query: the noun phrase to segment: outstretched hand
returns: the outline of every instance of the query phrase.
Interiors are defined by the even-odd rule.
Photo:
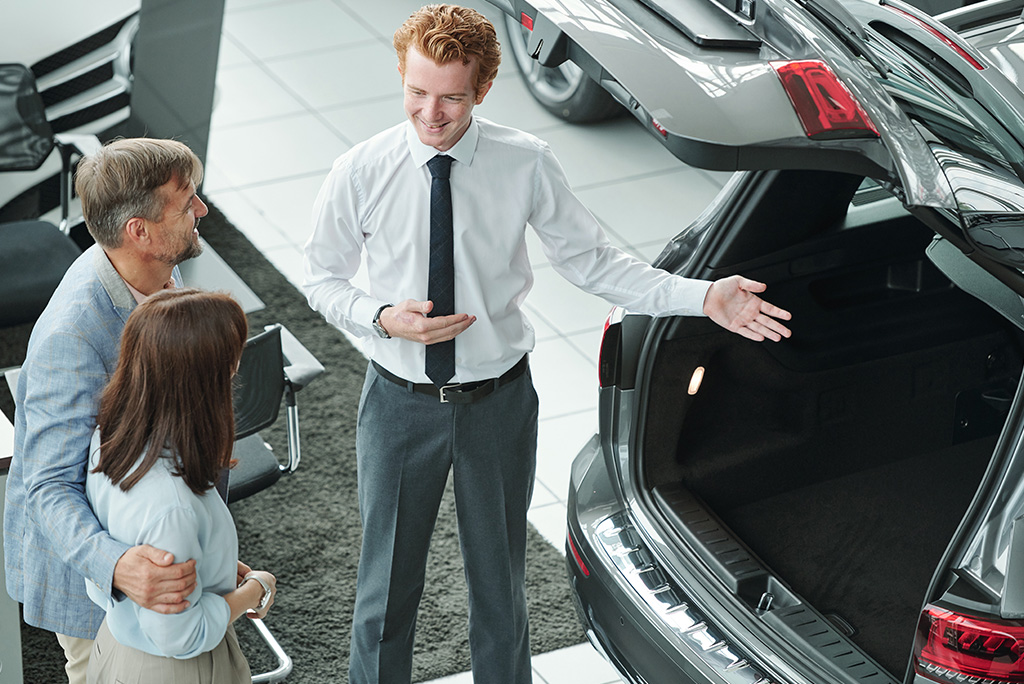
[[[703,311],[713,321],[724,328],[755,341],[762,341],[767,338],[776,341],[791,335],[791,330],[778,320],[791,320],[791,313],[761,299],[756,293],[764,292],[766,288],[765,284],[736,275],[713,282],[709,288],[704,301]]]
[[[433,306],[432,302],[408,299],[396,305],[384,309],[381,313],[379,321],[389,335],[428,345],[452,339],[463,332],[476,321],[476,317],[465,314],[456,314],[445,316],[427,317]]]

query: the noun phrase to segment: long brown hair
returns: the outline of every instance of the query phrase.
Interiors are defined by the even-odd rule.
[[[141,303],[130,315],[122,336],[119,359],[112,378],[101,396],[98,423],[102,440],[98,464],[93,472],[103,472],[125,492],[136,484],[168,449],[175,472],[195,494],[213,488],[222,470],[230,464],[234,438],[234,421],[232,399],[232,379],[248,335],[245,314],[229,295],[190,289],[163,290]],[[132,469],[143,451],[147,453],[138,468]]]

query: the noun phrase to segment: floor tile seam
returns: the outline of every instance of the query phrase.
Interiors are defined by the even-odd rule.
[[[276,251],[283,249],[294,249],[293,243],[283,236],[279,227],[267,218],[267,223],[271,226],[275,233],[282,241],[279,243],[264,244],[264,241],[256,239],[249,233],[243,231],[243,234],[250,243],[259,250],[260,253],[265,255],[267,252]],[[224,212],[230,223],[235,226],[235,221]],[[215,206],[220,207],[216,200],[211,198],[211,200]],[[200,235],[202,238],[202,231],[200,225]]]
[[[541,506],[531,507],[530,512],[536,511],[538,512],[542,511],[547,512],[546,509],[554,508],[556,507],[564,509],[567,505],[561,501],[556,501]]]
[[[661,168],[611,179],[584,184],[572,186],[573,192],[577,194],[593,190],[602,190],[614,185],[648,179],[680,173],[692,170],[692,167],[682,166],[682,162],[676,159],[674,166],[670,167]],[[712,183],[716,184],[711,178]]]
[[[303,57],[313,56],[318,53],[365,46],[375,44],[376,40],[372,38],[363,39],[321,47],[307,48],[285,54],[277,54],[267,57],[260,57],[247,47],[247,43],[240,38],[231,34],[231,30],[225,27],[220,30],[221,37],[227,39],[255,63],[282,61]],[[231,65],[236,68],[239,65]]]
[[[332,167],[328,166],[320,169],[268,179],[233,186],[231,189],[242,191],[243,190],[250,190],[280,183],[317,177],[326,178]]]
[[[288,119],[311,116],[331,131],[338,139],[342,143],[350,148],[354,146],[353,142],[325,117],[318,108],[314,107],[288,88],[287,94],[296,100],[301,109],[290,112],[255,119],[217,124],[213,130],[218,133],[284,121]]]
[[[534,684],[549,684],[548,679],[543,676],[535,667],[531,667],[534,677]],[[586,684],[584,683],[576,683],[579,684]]]
[[[310,48],[285,54],[275,55],[263,58],[259,58],[259,61],[269,64],[284,62],[301,58],[312,57],[333,52],[347,51],[374,45],[380,42],[375,36],[370,38],[360,39],[349,42],[340,43],[333,45]]]
[[[212,190],[208,190],[205,184],[207,182],[211,165],[209,162],[209,154],[204,167],[203,185],[201,186],[202,194],[207,196],[219,192],[233,191],[236,190],[233,179],[228,178],[221,169],[218,164],[214,163],[213,166],[221,176],[228,184],[224,186],[216,187]],[[211,131],[211,140],[213,137],[214,131]]]
[[[287,82],[281,78],[261,59],[257,57],[235,38],[231,36],[229,31],[225,30],[222,35],[227,37],[252,60],[252,63],[301,105],[305,112],[300,111],[296,113],[267,118],[272,121],[279,121],[305,113],[313,116],[347,146],[351,147],[355,144],[323,115],[319,108],[314,106],[289,86]],[[251,125],[251,123],[241,123],[231,127],[237,127]]]
[[[351,45],[366,44],[381,42],[390,47],[392,43],[391,38],[383,35],[371,24],[364,21],[356,14],[350,11],[348,7],[334,0],[329,0],[331,4],[341,10],[371,34],[369,38],[349,43],[343,43],[332,46],[314,48],[303,52],[291,53],[287,55],[278,55],[269,59],[273,60],[290,58],[295,56],[313,54],[320,51],[330,50]],[[244,14],[279,5],[293,5],[298,0],[272,0],[252,7],[241,7],[230,10],[229,14]],[[240,47],[239,42],[232,37],[234,43]]]
[[[594,358],[599,350],[595,350],[591,353],[587,353],[585,349],[583,349],[573,340],[568,337],[577,337],[581,335],[595,332],[601,328],[595,328],[566,337],[566,342],[586,360],[596,372],[597,368],[597,364]]]
[[[302,102],[296,101],[295,104],[297,108],[293,111],[284,112],[272,115],[262,116],[258,118],[238,120],[227,122],[216,122],[212,120],[211,131],[216,132],[229,131],[235,128],[239,128],[276,122],[290,118],[307,115],[311,113]],[[288,93],[289,97],[293,94]]]
[[[373,35],[378,40],[382,41],[391,46],[392,42],[391,38],[379,31],[376,26],[367,21],[356,11],[341,0],[331,0],[332,3],[347,14],[357,23]]]
[[[561,503],[565,506],[565,499],[557,494],[548,484],[538,477],[535,476],[535,482],[538,484],[552,496],[555,500],[554,502],[537,506],[537,508],[545,507],[554,503]],[[530,508],[535,508],[532,504]]]
[[[293,3],[295,0],[265,0],[262,2],[250,5],[229,7],[230,3],[225,3],[225,14],[242,14],[253,11],[276,5],[284,5]]]
[[[331,105],[319,108],[319,111],[326,114],[339,112],[367,105],[384,103],[390,100],[401,100],[403,96],[401,90],[397,89],[394,93],[385,95],[377,95],[358,100],[350,101],[343,104]]]
[[[595,406],[569,411],[558,414],[545,415],[539,418],[538,423],[544,423],[550,421],[567,418],[580,416],[586,414],[593,414],[596,410],[596,406]]]
[[[523,304],[531,316],[535,316],[548,327],[556,331],[557,337],[569,342],[568,338],[572,336],[593,332],[600,329],[602,325],[596,325],[569,331],[565,331],[547,317],[535,306],[529,303]],[[584,354],[584,358],[590,362],[590,357]],[[583,295],[592,296],[584,292],[580,291]],[[543,339],[554,339],[550,336]],[[609,304],[609,308],[613,305]]]

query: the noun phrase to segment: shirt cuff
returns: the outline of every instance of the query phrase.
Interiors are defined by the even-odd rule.
[[[373,319],[377,312],[382,307],[387,306],[391,303],[370,297],[363,297],[353,303],[352,310],[352,318],[354,323],[363,331],[364,336],[370,336],[374,334],[374,330],[372,325]]]

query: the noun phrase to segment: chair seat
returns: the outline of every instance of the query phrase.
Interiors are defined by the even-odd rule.
[[[274,454],[257,433],[236,441],[232,457],[238,460],[237,465],[230,470],[228,478],[228,502],[232,503],[243,499],[272,485],[281,477],[282,471]]]
[[[0,322],[0,328],[31,322],[38,318],[68,268],[81,253],[76,244],[53,225],[45,221],[24,221],[0,224]]]

